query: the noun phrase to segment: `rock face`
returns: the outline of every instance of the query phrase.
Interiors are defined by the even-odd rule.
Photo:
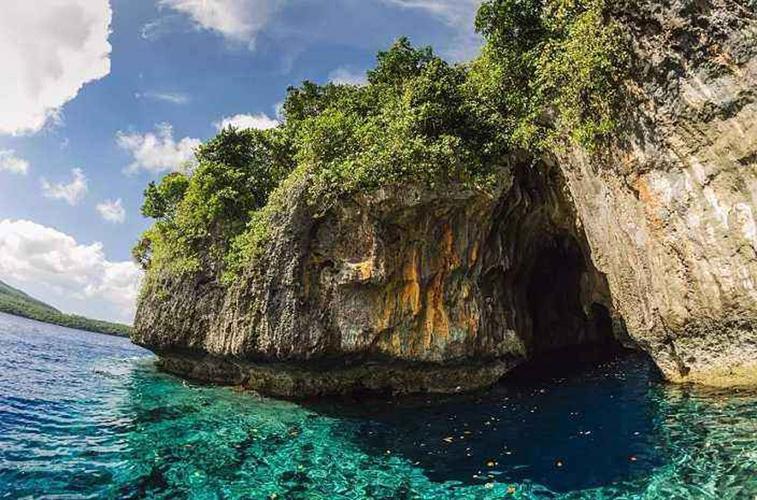
[[[607,308],[612,307],[605,279],[591,264],[587,244],[572,212],[559,170],[543,164],[521,164],[525,159],[512,158],[512,170],[502,173],[503,182],[494,196],[463,190],[443,192],[408,186],[387,189],[351,200],[322,216],[312,214],[297,192],[292,193],[292,207],[282,218],[271,247],[229,291],[197,278],[164,286],[173,291],[171,298],[147,295],[140,304],[135,341],[158,352],[164,369],[201,379],[249,386],[272,394],[290,396],[348,392],[353,390],[434,391],[449,392],[491,384],[520,362],[544,350],[613,339],[613,324]]]
[[[718,385],[757,384],[757,235],[755,223],[757,192],[757,28],[753,7],[741,2],[716,1],[712,2],[672,2],[668,8],[637,12],[638,18],[628,23],[637,29],[638,51],[646,56],[646,72],[641,79],[645,120],[639,120],[634,138],[613,151],[614,163],[594,164],[580,151],[572,151],[559,158],[578,216],[582,221],[596,267],[608,277],[614,311],[624,319],[630,334],[651,355],[668,379]]]
[[[452,187],[393,186],[347,200],[325,213],[317,213],[305,202],[302,187],[293,190],[264,255],[230,288],[221,287],[212,277],[164,278],[160,288],[169,294],[147,289],[140,302],[133,340],[157,352],[165,370],[204,380],[241,385],[286,397],[368,390],[451,392],[489,385],[519,363],[548,350],[591,343],[619,342],[648,351],[668,379],[720,385],[757,384],[757,232],[754,216],[757,193],[757,24],[747,2],[727,1],[652,3],[625,10],[625,23],[635,34],[636,50],[645,64],[635,90],[639,105],[627,138],[608,149],[600,160],[577,148],[538,159],[514,152],[493,195]]]

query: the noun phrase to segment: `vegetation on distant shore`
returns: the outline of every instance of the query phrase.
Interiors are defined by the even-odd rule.
[[[66,314],[0,281],[0,312],[32,319],[43,322],[77,329],[113,335],[126,336],[130,334],[131,328],[126,325],[91,319],[80,316]]]
[[[616,131],[622,100],[622,83],[628,73],[629,53],[620,27],[607,12],[606,0],[488,0],[480,8],[475,26],[487,41],[480,56],[470,63],[455,65],[445,62],[428,47],[415,48],[403,37],[388,50],[378,54],[376,67],[368,72],[366,85],[304,83],[287,91],[282,124],[271,130],[224,130],[197,150],[198,166],[194,172],[173,173],[146,188],[143,214],[157,220],[134,248],[134,257],[147,271],[146,288],[163,276],[179,276],[203,271],[221,282],[231,283],[264,248],[278,214],[283,212],[294,189],[304,189],[307,203],[323,212],[343,197],[409,181],[438,188],[452,182],[485,192],[496,184],[499,168],[510,150],[524,149],[536,154],[571,142],[593,151]]]

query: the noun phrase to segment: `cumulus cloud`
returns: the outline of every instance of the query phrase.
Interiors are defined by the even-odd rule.
[[[26,175],[30,166],[28,161],[25,160],[16,156],[14,150],[0,150],[0,171],[5,171],[16,174]]]
[[[43,194],[47,198],[64,200],[70,205],[75,206],[85,196],[88,190],[88,180],[81,169],[77,168],[71,170],[72,176],[72,180],[67,183],[52,183],[44,178],[41,179]]]
[[[58,117],[62,106],[75,97],[86,83],[102,78],[110,72],[110,58],[111,46],[108,41],[112,13],[108,0],[51,0],[17,1],[3,1],[0,19],[0,58],[3,68],[3,76],[0,81],[0,134],[17,134],[38,132],[52,119]]]
[[[174,140],[172,126],[166,123],[157,125],[155,133],[149,132],[144,134],[117,132],[116,141],[119,147],[129,152],[133,157],[133,161],[126,169],[127,173],[137,173],[140,169],[153,173],[159,173],[169,171],[191,170],[195,163],[194,151],[202,142],[198,139],[186,137],[178,141]]]
[[[340,67],[329,73],[328,78],[332,83],[339,84],[362,85],[367,83],[367,78],[364,71],[355,71],[345,67]]]
[[[449,27],[442,40],[435,44],[444,56],[456,60],[466,60],[476,55],[482,40],[473,30],[475,15],[482,0],[333,0],[320,2],[297,0],[157,0],[163,11],[159,18],[144,25],[142,37],[151,40],[178,31],[188,18],[196,29],[207,30],[222,36],[234,45],[245,44],[252,49],[262,33],[266,35],[263,41],[271,43],[278,51],[283,72],[288,73],[306,48],[316,40],[373,49],[386,44],[386,18],[382,17],[386,8],[413,10],[426,15]],[[352,22],[344,23],[345,17],[349,17]],[[405,34],[404,30],[394,35]]]
[[[147,91],[149,92],[135,93],[135,97],[138,99],[144,99],[161,101],[179,105],[186,104],[190,101],[190,97],[187,94],[179,92],[157,92]]]
[[[213,124],[218,131],[231,126],[238,129],[258,129],[263,130],[273,128],[279,125],[279,120],[270,117],[263,113],[259,113],[257,114],[239,114],[221,119],[220,121]]]
[[[123,223],[126,217],[126,213],[120,198],[114,201],[110,200],[106,200],[103,202],[96,205],[96,209],[100,215],[105,221],[115,223]]]
[[[474,28],[475,16],[483,0],[381,0],[387,4],[408,9],[413,9],[425,11],[439,19],[457,32],[455,39],[446,52],[450,57],[460,60],[472,59],[477,53],[481,44],[481,38],[475,33]]]
[[[52,303],[62,304],[65,311],[130,322],[134,315],[135,304],[142,273],[138,266],[129,261],[116,262],[110,261],[105,256],[102,244],[98,242],[88,245],[78,243],[73,237],[49,227],[25,220],[0,220],[0,277]]]
[[[283,2],[279,0],[160,0],[159,5],[180,12],[189,16],[198,28],[213,31],[222,35],[232,42],[243,43],[253,49],[257,34],[266,24],[272,16],[280,7]]]

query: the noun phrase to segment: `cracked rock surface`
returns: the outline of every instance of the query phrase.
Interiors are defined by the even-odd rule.
[[[664,6],[646,1],[629,22],[637,32],[637,49],[646,63],[640,86],[644,119],[637,120],[633,138],[613,151],[614,161],[599,165],[577,150],[563,154],[559,161],[590,245],[595,266],[608,277],[614,309],[624,319],[630,334],[651,355],[668,379],[718,385],[757,384],[757,233],[755,224],[757,191],[757,28],[753,6],[746,2],[724,1],[700,2],[677,1]]]

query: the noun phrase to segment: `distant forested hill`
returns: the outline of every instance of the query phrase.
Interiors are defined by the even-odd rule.
[[[24,292],[8,285],[0,280],[0,312],[11,314],[62,326],[107,334],[123,336],[128,336],[131,328],[126,325],[91,319],[81,316],[66,314],[51,306],[30,296]]]

